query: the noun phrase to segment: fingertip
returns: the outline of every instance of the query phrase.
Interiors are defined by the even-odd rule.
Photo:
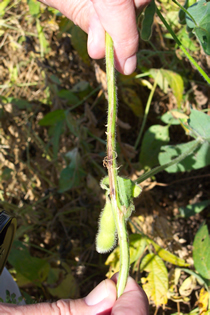
[[[93,59],[99,59],[104,58],[105,54],[105,31],[100,23],[98,19],[93,19],[91,22],[91,24],[88,31],[88,41],[87,45],[88,51],[89,56]]]

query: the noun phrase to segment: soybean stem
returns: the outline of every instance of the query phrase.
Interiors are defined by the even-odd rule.
[[[116,138],[116,129],[117,107],[117,99],[115,81],[114,58],[114,51],[113,42],[109,34],[106,32],[106,68],[107,78],[108,100],[108,113],[107,136],[107,157],[105,163],[108,169],[109,182],[110,192],[110,196],[114,218],[116,223],[118,237],[120,250],[120,266],[119,275],[117,283],[117,298],[122,294],[126,285],[129,269],[129,249],[127,237],[126,224],[123,212],[122,211],[119,197],[117,179],[118,172],[117,167]]]

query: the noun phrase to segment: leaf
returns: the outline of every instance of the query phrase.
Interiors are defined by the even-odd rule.
[[[14,241],[13,246],[8,259],[9,263],[14,267],[16,271],[31,282],[35,282],[40,283],[44,281],[46,279],[49,272],[50,267],[48,262],[43,259],[41,259],[37,257],[32,257],[29,252],[28,249],[22,242],[18,241]]]
[[[185,260],[180,258],[173,254],[162,248],[156,243],[152,240],[148,238],[147,237],[147,242],[148,244],[152,244],[158,256],[164,260],[174,265],[180,266],[181,267],[185,267],[190,265],[186,263],[185,264]]]
[[[172,115],[172,111],[168,111],[160,117],[161,121],[165,123],[165,124],[174,125],[179,125],[180,123],[180,122],[177,118]]]
[[[66,100],[67,100],[69,105],[75,105],[79,102],[79,98],[71,91],[63,89],[61,90],[57,93],[58,97],[62,98]]]
[[[151,168],[158,165],[158,155],[160,152],[161,147],[169,142],[169,130],[168,126],[154,125],[153,125],[145,132],[141,147],[141,151],[140,153],[139,160],[142,166]]]
[[[189,127],[191,128],[199,135],[205,140],[207,140],[210,144],[210,116],[200,111],[196,110],[191,110],[191,113],[188,122]]]
[[[87,34],[77,26],[74,25],[71,30],[71,40],[72,44],[79,55],[86,64],[90,65],[90,59],[87,50]]]
[[[121,94],[124,102],[130,107],[134,114],[138,117],[142,117],[143,115],[143,107],[142,102],[138,95],[137,95],[135,91],[129,88],[124,88],[121,90]]]
[[[207,311],[208,307],[209,299],[209,292],[204,289],[205,288],[201,288],[198,300],[198,302],[197,300],[198,304],[199,310],[201,315],[202,314]]]
[[[65,111],[63,110],[57,110],[53,111],[45,115],[44,118],[43,118],[39,121],[39,125],[42,126],[50,126],[55,125],[55,124],[64,120],[66,116],[65,115]]]
[[[191,276],[185,279],[182,283],[179,289],[179,291],[182,297],[183,296],[189,296],[195,288],[196,286],[196,280],[194,276],[192,274]]]
[[[146,240],[145,236],[138,234],[131,234],[129,237],[129,241],[130,259],[130,265],[138,260],[142,255],[145,249],[146,244]],[[107,274],[108,277],[110,277],[115,273],[119,271],[120,261],[120,255],[119,246],[114,249],[114,250],[108,257],[105,263],[105,265],[109,265],[110,266],[110,270]]]
[[[202,144],[198,146],[192,154],[188,155],[185,159],[178,163],[166,168],[166,171],[170,173],[189,171],[194,169],[198,169],[206,166],[210,164],[210,147],[207,141]],[[161,166],[162,165],[166,163],[179,156],[188,150],[189,148],[194,146],[196,140],[194,140],[187,143],[180,144],[175,146],[169,146],[171,145],[161,147],[162,153],[161,151],[158,157]]]
[[[47,288],[50,294],[55,297],[59,299],[65,299],[69,298],[73,299],[77,297],[78,297],[78,286],[70,268],[66,271],[62,269],[58,268],[51,268],[48,276],[47,283],[48,284]],[[64,266],[67,264],[62,264],[62,268]]]
[[[154,0],[152,0],[147,6],[144,12],[144,15],[142,23],[141,34],[141,38],[145,41],[149,41],[150,37],[151,37],[152,31],[153,21],[156,10],[156,6]]]
[[[3,0],[0,4],[0,16],[2,16],[3,17],[5,13],[5,10],[8,5],[10,1],[11,0]]]
[[[210,204],[210,200],[205,200],[200,202],[188,205],[185,207],[180,207],[179,210],[181,216],[185,218],[189,218],[189,217],[201,212],[203,210]]]
[[[149,299],[153,300],[155,304],[157,307],[163,304],[164,306],[167,302],[168,282],[168,273],[164,263],[163,262],[161,258],[154,254],[147,254],[143,259],[141,263],[140,268],[141,271],[145,270],[145,271],[149,272],[148,276],[146,278],[142,278],[143,288],[145,291]]]
[[[200,0],[191,6],[187,10],[191,15],[194,18],[195,22],[194,22],[189,15],[186,15],[186,19],[187,25],[189,28],[193,29],[193,31],[196,35],[206,54],[210,55],[210,5],[209,1],[204,0]]]
[[[201,276],[207,279],[210,279],[210,258],[209,260],[210,254],[210,240],[207,225],[202,225],[196,234],[194,239],[193,246],[193,254],[194,264],[197,271]]]
[[[49,44],[45,37],[45,32],[44,34],[43,28],[40,23],[39,19],[37,17],[36,22],[36,26],[38,34],[39,41],[40,45],[40,54],[42,58],[43,58],[45,54],[47,54],[50,50]]]
[[[71,151],[69,151],[66,155],[67,158],[68,156],[71,160],[70,164],[65,168],[61,171],[59,181],[59,188],[58,193],[62,193],[76,187],[80,186],[82,180],[86,173],[85,172],[81,167],[81,159],[77,148],[76,148]]]
[[[162,90],[166,93],[168,92],[168,86],[169,84],[171,88],[175,97],[176,97],[178,108],[180,108],[182,102],[184,90],[184,85],[182,77],[177,73],[170,70],[160,69],[159,70],[155,69],[150,69],[149,71],[153,78],[156,79],[158,84]]]
[[[29,8],[30,15],[35,16],[37,16],[40,12],[40,2],[33,0],[27,0],[27,1]]]

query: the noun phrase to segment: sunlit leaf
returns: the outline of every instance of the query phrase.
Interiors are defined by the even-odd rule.
[[[168,88],[169,84],[177,101],[178,107],[180,107],[182,102],[184,90],[184,85],[182,77],[177,73],[170,70],[162,69],[150,69],[149,71],[153,78],[157,80],[157,83],[164,92],[165,93],[166,93],[168,92]]]
[[[198,303],[200,314],[204,314],[204,312],[206,312],[208,308],[209,299],[210,295],[209,297],[209,292],[207,291],[203,288],[201,288],[198,300]]]
[[[0,16],[3,16],[5,14],[5,10],[8,5],[10,1],[11,0],[3,0],[2,2],[1,0],[0,7]]]
[[[35,0],[27,0],[28,5],[29,7],[29,11],[32,16],[37,16],[40,12],[40,2],[39,2]]]
[[[208,142],[204,142],[204,143],[198,146],[193,153],[189,155],[183,160],[177,164],[175,164],[167,168],[166,169],[167,172],[171,173],[189,171],[194,169],[198,169],[206,166],[210,164],[210,147]],[[163,146],[161,147],[162,153],[161,151],[158,157],[161,166],[162,165],[166,163],[179,156],[185,152],[189,149],[194,146],[196,140],[185,143],[173,146],[167,145],[169,146]]]
[[[186,263],[185,264],[185,260],[180,258],[177,256],[162,248],[156,243],[152,240],[148,238],[147,237],[147,242],[148,244],[152,244],[154,247],[155,251],[159,257],[160,257],[164,260],[174,265],[180,266],[181,267],[185,267],[190,265]]]
[[[210,204],[210,200],[205,200],[197,203],[191,204],[190,204],[185,207],[179,207],[179,211],[181,216],[187,218],[196,214],[196,213],[200,213],[203,210]]]
[[[148,272],[149,273],[147,277],[146,278],[142,278],[143,288],[145,291],[149,299],[150,299],[154,302],[157,307],[161,305],[165,305],[167,303],[168,281],[168,273],[164,263],[163,262],[161,258],[154,254],[147,254],[143,259],[140,266],[140,270],[143,271],[143,270]]]
[[[210,55],[210,2],[205,0],[200,0],[197,2],[189,7],[187,11],[190,13],[194,20],[194,22],[189,15],[186,15],[186,20],[188,27],[192,28],[204,50],[206,54]]]
[[[197,271],[201,276],[207,279],[210,279],[210,258],[209,260],[210,254],[210,239],[207,225],[202,225],[196,234],[194,239],[193,246],[193,254],[194,264]]]
[[[191,276],[185,279],[182,283],[179,289],[179,291],[182,297],[183,296],[189,296],[195,288],[196,286],[196,280],[194,276],[192,274]]]

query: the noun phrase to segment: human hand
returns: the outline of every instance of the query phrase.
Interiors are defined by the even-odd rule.
[[[62,300],[52,303],[40,303],[31,305],[19,306],[8,304],[0,304],[0,315],[12,315],[16,314],[25,315],[41,315],[39,314],[48,315],[94,315],[98,314],[109,315],[148,315],[148,303],[147,298],[144,292],[130,276],[129,278],[124,293],[116,301],[116,288],[115,284],[117,280],[117,275],[113,275],[112,281],[108,279],[103,281],[92,291],[85,298],[76,300]]]
[[[121,73],[129,75],[136,69],[136,54],[138,47],[138,33],[136,23],[136,12],[142,10],[144,6],[148,4],[151,0],[70,0],[38,0],[57,9],[81,28],[88,34],[88,52],[91,58],[98,59],[105,57],[105,31],[107,31],[112,38],[114,43],[115,55],[115,66]]]

